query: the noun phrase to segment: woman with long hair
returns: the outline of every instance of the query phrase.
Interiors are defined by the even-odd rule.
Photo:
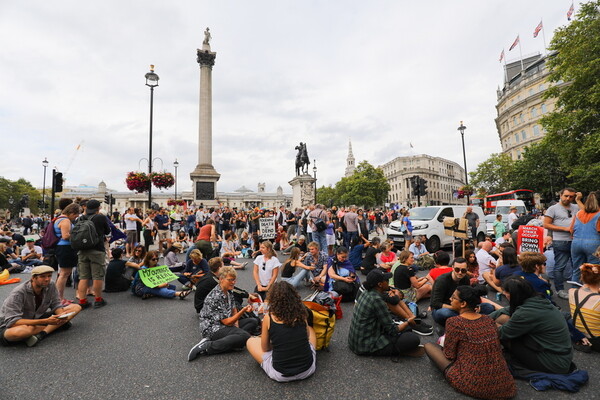
[[[451,298],[450,308],[459,314],[457,317],[449,318],[446,322],[445,340],[443,350],[439,345],[432,343],[425,344],[425,350],[427,355],[443,374],[450,385],[460,392],[473,397],[484,399],[502,399],[515,397],[516,387],[506,362],[503,357],[495,323],[490,317],[480,314],[475,311],[481,302],[480,295],[475,288],[464,285],[457,287]]]
[[[572,280],[580,283],[580,274],[581,276],[580,266],[585,263],[600,264],[600,259],[594,254],[600,243],[600,206],[598,198],[598,192],[592,192],[587,197],[582,210],[578,211],[572,221],[570,229],[573,236],[573,240],[571,246],[571,254],[573,266],[573,271]]]
[[[150,247],[154,243],[153,239],[156,233],[154,219],[156,215],[156,211],[152,210],[149,210],[146,217],[142,222],[143,230],[144,246],[145,250],[144,253],[148,252]]]
[[[79,217],[81,209],[79,205],[75,203],[71,203],[64,208],[60,216],[52,223],[52,227],[49,226],[45,229],[54,229],[55,234],[59,240],[55,249],[55,253],[59,266],[59,274],[56,282],[56,286],[63,306],[67,306],[73,302],[64,298],[64,291],[68,278],[71,274],[73,269],[78,263],[78,252],[71,247],[70,237],[76,218]]]
[[[269,305],[269,311],[265,316],[262,322],[262,336],[248,339],[246,346],[249,352],[271,379],[280,382],[286,382],[305,379],[312,375],[316,369],[316,338],[314,330],[307,323],[307,312],[296,289],[287,282],[282,281],[274,284],[269,292],[267,300]]]
[[[414,262],[414,255],[410,251],[404,250],[400,254],[397,262],[393,268],[393,285],[401,291],[404,295],[404,298],[411,302],[417,302],[423,298],[428,298],[431,294],[432,286],[429,282],[426,277],[417,277]]]
[[[140,277],[140,272],[138,271],[136,274],[132,284],[132,292],[144,300],[148,298],[156,296],[156,297],[171,298],[178,297],[182,300],[191,293],[192,290],[175,291],[175,286],[168,283],[164,283],[157,286],[158,287],[151,288],[145,285],[143,281]],[[145,256],[143,265],[140,270],[158,267],[159,254],[158,251],[149,251]]]
[[[593,350],[600,352],[600,265],[585,263],[580,267],[581,279],[583,287],[569,290],[569,300],[571,313],[575,327],[582,333],[575,338],[576,342],[574,346],[576,349],[589,352]]]
[[[308,280],[310,276],[310,272],[316,268],[309,266],[300,261],[300,249],[296,247],[291,249],[290,257],[283,263],[282,272],[281,276],[283,281],[289,282],[292,286],[297,287],[301,284],[303,280]],[[294,275],[294,273],[297,269],[299,272]]]
[[[465,250],[465,258],[467,262],[467,268],[469,275],[470,283],[472,286],[478,284],[479,270],[479,266],[477,261],[475,252],[472,250]]]
[[[276,255],[275,251],[274,251],[272,242],[267,240],[260,243],[259,248],[260,254],[255,258],[254,263],[253,275],[256,285],[255,292],[259,294],[263,300],[266,298],[267,292],[271,286],[275,283],[281,264]]]

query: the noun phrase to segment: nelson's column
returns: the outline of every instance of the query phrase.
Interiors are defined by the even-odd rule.
[[[190,175],[193,185],[194,200],[197,204],[202,203],[206,206],[217,205],[216,198],[216,183],[221,175],[217,172],[212,164],[212,70],[216,56],[216,52],[212,52],[209,44],[211,37],[209,28],[206,28],[202,49],[197,49],[197,59],[200,69],[199,123],[198,163],[195,169]]]

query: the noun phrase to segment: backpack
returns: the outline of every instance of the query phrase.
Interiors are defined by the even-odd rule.
[[[100,238],[96,230],[95,224],[86,216],[81,216],[73,228],[71,232],[70,240],[72,248],[76,250],[84,250],[93,248],[98,245]]]
[[[529,214],[528,215],[524,215],[515,220],[511,226],[512,229],[514,230],[518,230],[519,226],[524,225],[525,225],[530,221],[533,219],[533,215]]]
[[[56,234],[54,228],[54,223],[60,220],[66,218],[64,217],[58,218],[51,221],[44,229],[41,236],[41,247],[45,250],[47,250],[55,248],[60,239]]]
[[[305,301],[303,302],[307,309],[308,316],[307,321],[308,325],[312,327],[316,335],[316,350],[320,350],[324,349],[329,352],[329,344],[334,331],[335,323],[336,319],[335,312],[328,307],[319,304],[311,301]]]

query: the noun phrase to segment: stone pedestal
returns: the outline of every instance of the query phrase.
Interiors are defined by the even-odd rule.
[[[310,175],[306,174],[297,176],[288,183],[292,186],[293,195],[292,206],[294,209],[306,206],[310,204],[314,204],[315,198],[315,185],[316,179]]]

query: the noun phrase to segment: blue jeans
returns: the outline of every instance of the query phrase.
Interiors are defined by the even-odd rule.
[[[579,268],[584,263],[600,264],[600,259],[596,258],[593,254],[600,245],[600,240],[594,239],[579,239],[575,238],[572,243],[571,248],[571,255],[573,268],[572,271],[572,280],[580,283],[581,272]]]
[[[327,248],[326,231],[318,232],[314,231],[316,232],[312,232],[312,240],[318,243],[319,245],[320,251],[325,252],[327,252]]]
[[[304,279],[308,279],[310,276],[310,271],[306,269],[299,267],[298,266],[299,271],[294,275],[290,278],[281,278],[282,281],[285,281],[292,285],[292,286],[297,287],[301,284]]]
[[[346,247],[349,251],[352,242],[354,238],[358,237],[358,231],[354,231],[352,232],[348,231],[347,233],[346,231],[345,244]]]
[[[433,309],[432,313],[432,317],[436,323],[441,324],[439,325],[445,326],[446,320],[449,318],[460,315],[455,311],[448,308],[441,308],[439,309]],[[495,310],[494,306],[488,303],[480,303],[480,314],[489,315]]]
[[[554,284],[557,291],[564,289],[564,282],[571,278],[572,269],[571,250],[572,241],[553,241],[553,248],[555,259],[555,265],[553,273]]]
[[[174,285],[168,285],[168,287],[159,288],[157,287],[153,288],[149,288],[144,286],[143,291],[142,289],[143,294],[151,294],[158,297],[168,298],[172,298],[175,297],[175,293],[176,293]]]

